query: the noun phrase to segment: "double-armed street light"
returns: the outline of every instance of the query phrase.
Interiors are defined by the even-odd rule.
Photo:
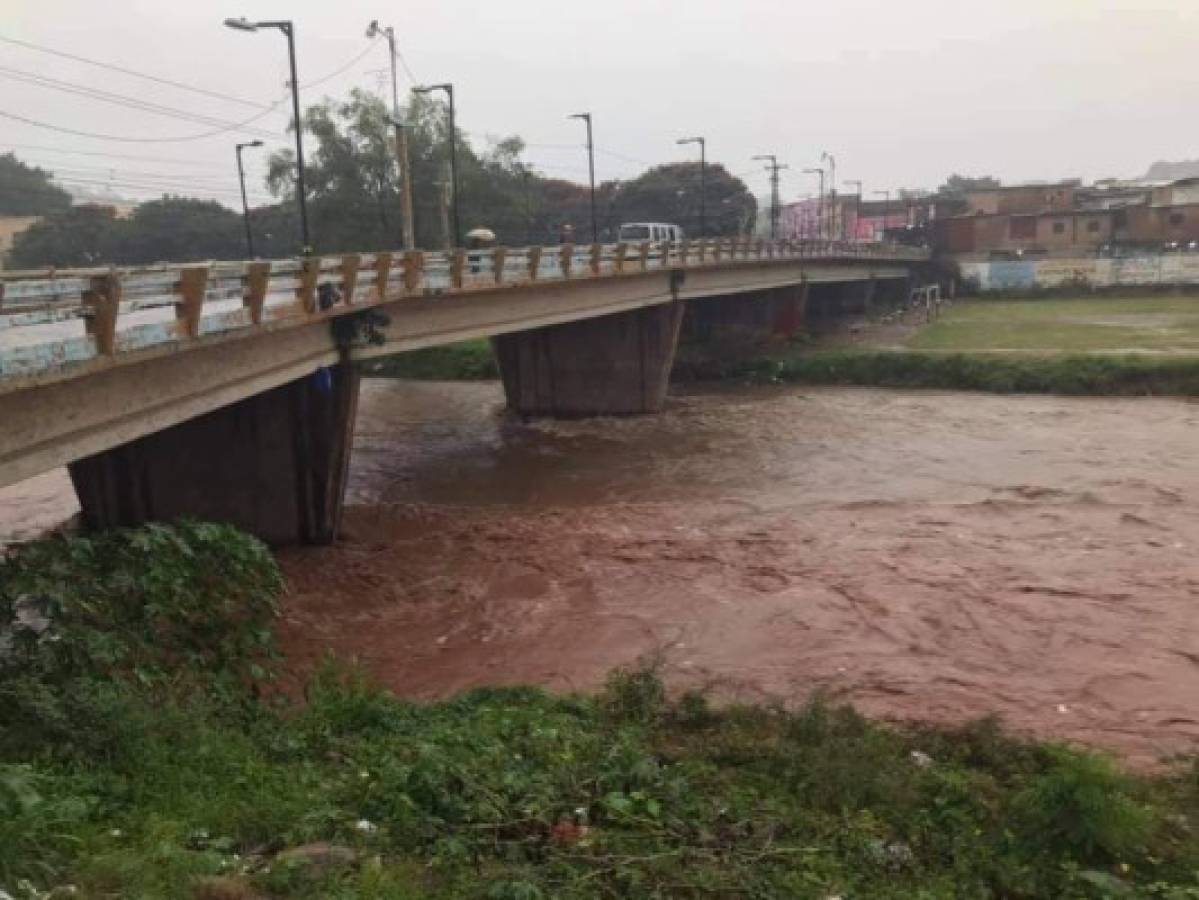
[[[706,142],[703,136],[698,136],[676,140],[677,145],[698,144],[700,149],[700,188],[699,237],[707,237],[706,216]]]
[[[450,162],[450,180],[452,195],[452,210],[454,241],[455,247],[460,247],[462,243],[462,237],[459,213],[459,188],[457,158],[456,121],[453,84],[449,83],[414,87],[413,92],[419,94],[426,94],[440,90],[446,93],[448,101]]]
[[[585,113],[573,114],[567,118],[583,120],[586,125],[590,188],[590,210],[592,243],[598,242],[598,235],[596,209],[594,162],[594,152],[592,122],[592,115],[589,111]]]
[[[246,190],[242,153],[244,148],[260,148],[264,143],[260,140],[255,140],[250,142],[238,143],[235,146],[241,197],[243,206],[243,217],[246,236],[248,256],[252,259],[255,257]]]
[[[277,29],[285,35],[288,45],[290,72],[290,84],[293,108],[297,162],[297,194],[299,206],[303,251],[306,256],[313,252],[310,236],[307,212],[303,144],[303,129],[299,101],[299,87],[297,77],[293,22],[289,20],[273,20],[252,22],[242,17],[225,19],[224,24],[228,27],[240,31],[255,32],[261,29]]]

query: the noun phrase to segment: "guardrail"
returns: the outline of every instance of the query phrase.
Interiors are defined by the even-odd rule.
[[[916,261],[927,259],[927,251],[885,244],[734,239],[710,239],[663,243],[568,245],[558,247],[492,248],[475,250],[388,252],[261,261],[217,262],[184,265],[0,272],[0,380],[29,375],[100,357],[110,357],[173,342],[181,343],[211,334],[344,314],[404,298],[511,288],[523,285],[768,261],[877,259],[881,261]]]

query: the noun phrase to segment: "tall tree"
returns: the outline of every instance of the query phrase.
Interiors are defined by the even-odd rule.
[[[657,221],[681,225],[688,234],[699,234],[701,172],[698,162],[681,162],[654,167],[636,178],[615,186],[612,200],[613,212],[620,221]],[[710,236],[737,235],[753,228],[758,203],[742,180],[733,176],[719,162],[707,165],[705,201],[707,229]]]
[[[9,267],[17,269],[48,267],[88,266],[120,261],[119,240],[120,224],[112,207],[89,204],[84,204],[53,213],[15,236],[8,260]]]
[[[64,211],[72,205],[71,196],[63,189],[52,183],[50,173],[40,168],[30,166],[22,162],[12,153],[0,154],[0,215],[19,216],[42,216]]]

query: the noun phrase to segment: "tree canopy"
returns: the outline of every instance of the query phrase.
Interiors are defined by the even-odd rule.
[[[39,168],[22,163],[13,153],[0,154],[0,215],[15,216],[42,216],[62,211],[70,207],[72,202],[70,194],[51,182],[51,173]]]

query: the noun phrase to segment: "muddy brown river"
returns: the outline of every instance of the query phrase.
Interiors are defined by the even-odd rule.
[[[723,697],[799,701],[821,688],[880,718],[955,722],[993,713],[1021,732],[1108,748],[1138,767],[1199,746],[1199,404],[1175,399],[1081,399],[837,388],[759,387],[702,388],[675,394],[665,415],[631,419],[520,423],[504,414],[498,384],[365,382],[343,540],[335,547],[294,549],[280,554],[289,584],[282,634],[296,669],[307,670],[328,650],[358,659],[400,695],[431,699],[482,684],[533,682],[557,689],[592,689],[611,668],[655,655],[674,686],[707,686]],[[4,528],[29,530],[71,506],[64,477],[57,473],[1,493]]]

